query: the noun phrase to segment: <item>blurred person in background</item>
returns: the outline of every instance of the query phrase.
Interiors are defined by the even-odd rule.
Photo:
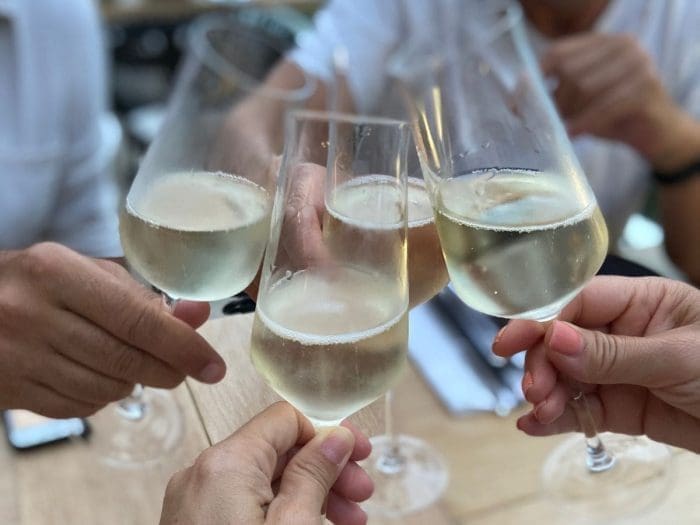
[[[630,215],[643,207],[652,183],[656,182],[666,249],[671,258],[692,282],[700,283],[700,139],[700,15],[700,3],[690,0],[671,0],[664,2],[640,2],[636,0],[521,0],[531,44],[540,59],[543,72],[554,87],[552,95],[574,143],[574,147],[606,219],[613,249]],[[395,113],[399,104],[385,67],[392,55],[413,42],[423,42],[439,50],[446,21],[469,11],[469,3],[476,5],[480,0],[443,0],[432,2],[353,0],[331,0],[316,16],[314,30],[301,36],[298,47],[270,75],[268,83],[284,87],[298,81],[301,69],[323,80],[311,104],[318,108],[325,107],[329,91],[341,100],[339,107],[363,113]],[[345,86],[334,88],[337,49],[348,52],[343,71]],[[265,114],[264,108],[249,108],[256,115]]]
[[[104,50],[98,18],[92,0],[0,0],[0,408],[25,408],[54,417],[88,416],[109,402],[127,396],[135,383],[172,388],[188,374],[210,383],[222,379],[226,366],[213,349],[191,328],[205,322],[209,307],[185,302],[173,316],[163,308],[159,297],[143,288],[119,265],[103,258],[120,256],[115,196],[108,168],[117,146],[106,105]]]

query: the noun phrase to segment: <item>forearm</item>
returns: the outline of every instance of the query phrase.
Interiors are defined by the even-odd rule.
[[[665,233],[666,250],[673,261],[689,278],[695,284],[700,283],[700,172],[694,176],[672,184],[660,184],[658,190],[661,219]],[[664,177],[700,161],[700,123],[677,107],[669,116],[673,123],[665,128],[666,132],[659,139],[659,147],[657,155],[649,159],[653,168],[660,178]]]
[[[665,243],[666,249],[671,259],[688,277],[696,285],[700,285],[700,172],[686,181],[667,186],[661,186],[659,192],[659,203],[662,222],[665,234]]]

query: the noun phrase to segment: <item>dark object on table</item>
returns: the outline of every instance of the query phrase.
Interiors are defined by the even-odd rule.
[[[244,291],[235,296],[232,300],[223,307],[222,311],[224,315],[229,315],[249,313],[254,311],[256,304]]]
[[[606,258],[597,275],[617,275],[630,277],[659,276],[659,274],[646,267],[618,256],[610,254]]]

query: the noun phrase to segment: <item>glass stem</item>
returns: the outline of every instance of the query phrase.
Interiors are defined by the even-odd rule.
[[[125,418],[134,421],[142,420],[145,416],[146,410],[146,404],[143,398],[143,386],[139,384],[136,384],[131,394],[118,403],[118,412]]]
[[[383,451],[377,461],[377,469],[383,473],[391,475],[401,472],[405,466],[405,459],[401,454],[398,436],[394,429],[392,408],[393,406],[393,391],[390,390],[386,393],[384,402],[385,414],[385,436],[387,436],[389,444]]]
[[[615,457],[606,450],[598,433],[586,396],[582,391],[578,390],[573,397],[571,401],[571,405],[575,413],[579,426],[584,433],[586,442],[586,465],[589,471],[594,473],[606,471],[613,467],[615,463]]]
[[[118,412],[125,418],[132,421],[137,421],[141,420],[145,417],[147,409],[147,404],[144,398],[144,387],[140,384],[136,384],[131,394],[119,402],[117,408]],[[173,312],[177,303],[177,299],[173,298],[161,290],[161,295],[164,305],[169,312]]]

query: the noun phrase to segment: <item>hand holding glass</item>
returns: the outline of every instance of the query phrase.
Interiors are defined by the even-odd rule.
[[[442,55],[396,65],[395,74],[402,80],[412,113],[413,128],[436,216],[436,223],[450,278],[459,297],[471,307],[490,315],[544,321],[554,319],[563,307],[575,297],[598,270],[607,252],[608,237],[604,219],[579,165],[565,131],[544,88],[544,84],[526,40],[520,11],[515,4],[503,8],[500,2],[464,5],[470,16],[460,18],[478,21],[468,30],[455,28]],[[586,462],[574,452],[581,442],[566,445],[545,468],[544,482],[546,491],[573,506],[586,504],[586,514],[602,519],[639,506],[639,501],[650,501],[666,485],[650,478],[646,484],[628,473],[645,469],[656,474],[668,457],[663,447],[638,439],[608,440],[609,450],[601,442],[579,385],[572,384],[573,403],[586,436]],[[639,454],[641,447],[652,452]]]

